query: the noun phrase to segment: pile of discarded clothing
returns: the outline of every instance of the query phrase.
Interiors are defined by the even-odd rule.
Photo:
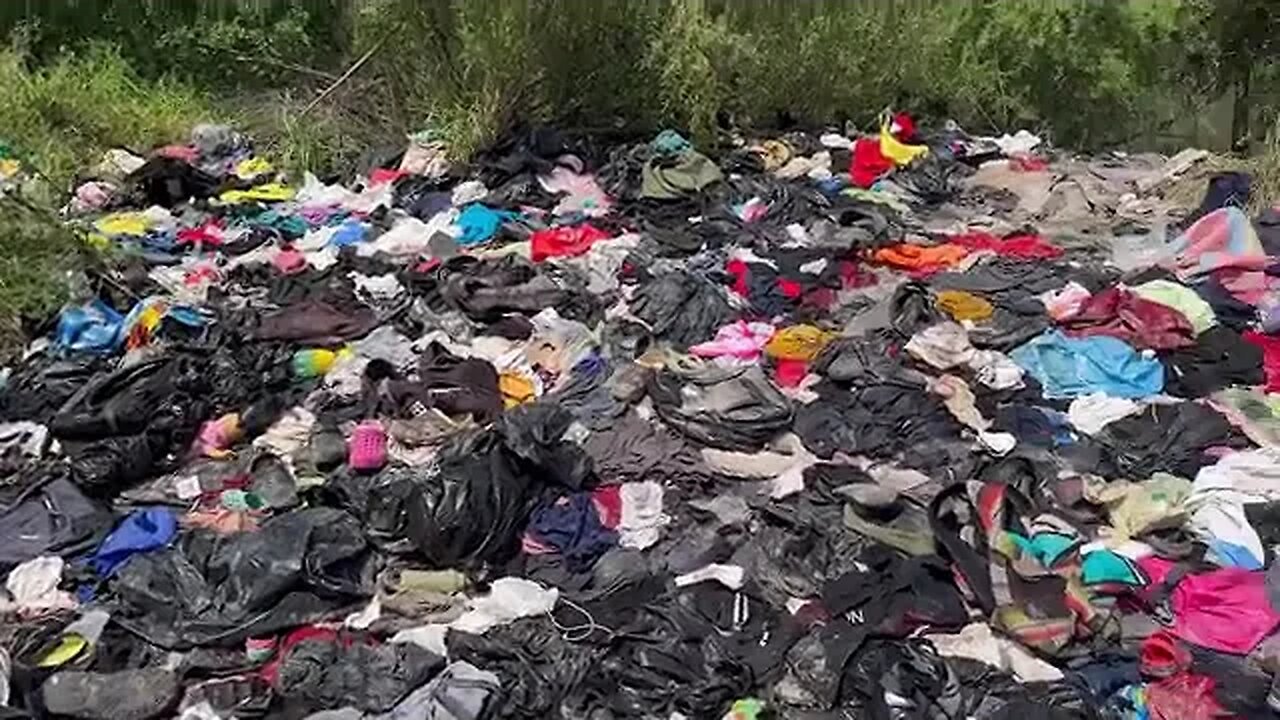
[[[674,131],[619,146],[543,128],[521,129],[468,160],[424,133],[349,184],[286,177],[230,127],[197,126],[188,143],[137,154],[118,148],[87,169],[65,209],[66,220],[119,262],[90,276],[5,374],[0,396],[0,717],[105,720],[272,718],[339,720],[898,718],[1198,719],[1272,716],[1280,701],[1280,281],[1280,209],[1248,217],[1249,176],[1214,175],[1198,208],[1176,208],[1163,192],[1205,154],[1068,156],[1029,133],[976,138],[953,126],[931,133],[899,113],[870,135],[791,131],[699,148]]]

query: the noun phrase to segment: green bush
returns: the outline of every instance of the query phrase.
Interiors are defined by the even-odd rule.
[[[299,80],[307,72],[340,64],[350,46],[352,0],[183,0],[175,3],[152,0],[40,0],[36,2],[0,3],[0,31],[20,35],[30,58],[39,65],[57,62],[65,53],[81,51],[95,43],[109,43],[118,47],[125,60],[144,78],[180,77],[207,88],[261,88]]]
[[[389,112],[398,130],[435,126],[464,153],[488,141],[513,121],[552,121],[572,127],[650,132],[666,125],[688,130],[703,141],[713,139],[718,113],[729,113],[743,126],[769,127],[780,122],[871,122],[886,105],[909,109],[931,120],[952,118],[973,129],[996,132],[1021,124],[1052,131],[1057,142],[1093,148],[1130,140],[1174,118],[1192,100],[1169,70],[1179,16],[1177,3],[1005,2],[828,2],[665,0],[637,3],[595,3],[555,0],[536,3],[483,0],[421,3],[410,0],[385,0],[364,5],[355,17],[355,53],[381,42],[395,50],[377,54],[364,75],[391,88]]]
[[[22,316],[40,318],[55,312],[65,299],[66,273],[81,267],[90,254],[53,214],[76,173],[94,162],[106,148],[123,146],[145,151],[157,143],[185,140],[193,123],[219,116],[200,94],[172,81],[148,82],[139,78],[117,52],[98,47],[64,58],[42,69],[29,71],[18,53],[0,50],[0,142],[10,148],[36,176],[21,186],[21,194],[0,195],[0,356],[12,351],[21,340],[19,325]]]

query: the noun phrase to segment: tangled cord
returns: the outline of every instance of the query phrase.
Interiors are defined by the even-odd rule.
[[[616,636],[616,632],[612,629],[598,623],[587,609],[568,599],[561,598],[560,602],[579,613],[585,619],[586,623],[574,625],[564,625],[557,620],[551,610],[545,613],[553,625],[561,634],[562,639],[568,642],[582,642],[588,639],[592,634],[598,630],[607,634],[610,639]]]

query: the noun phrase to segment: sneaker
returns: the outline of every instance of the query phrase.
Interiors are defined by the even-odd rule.
[[[378,470],[385,465],[387,456],[387,438],[384,428],[378,421],[367,420],[356,426],[348,442],[348,464],[353,470],[368,471]]]

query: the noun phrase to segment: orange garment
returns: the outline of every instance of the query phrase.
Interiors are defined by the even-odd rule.
[[[883,248],[875,252],[874,259],[883,264],[903,269],[927,272],[940,270],[957,264],[968,255],[969,251],[962,246],[950,243],[929,247],[904,243]]]

